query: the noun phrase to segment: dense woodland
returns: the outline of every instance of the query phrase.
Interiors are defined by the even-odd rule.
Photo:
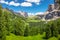
[[[9,37],[10,33],[16,34],[14,35],[19,36],[24,36],[24,37],[38,35],[39,34],[43,34],[45,31],[45,37],[42,38],[47,39],[54,36],[57,37],[58,37],[58,36],[60,33],[60,18],[56,20],[47,22],[47,21],[33,22],[28,22],[27,23],[28,19],[15,14],[14,14],[11,12],[7,10],[3,10],[2,6],[0,4],[0,40],[6,40],[6,36],[8,35]]]

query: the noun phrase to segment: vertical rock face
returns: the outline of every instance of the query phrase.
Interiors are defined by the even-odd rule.
[[[50,4],[52,5],[49,5],[48,10],[50,12],[54,10],[54,4]]]
[[[28,17],[28,15],[26,11],[24,15],[26,16],[24,17]]]
[[[59,5],[60,0],[55,0],[54,3],[55,10],[56,10],[58,11],[54,11],[58,18],[60,15],[60,3]]]
[[[58,9],[56,10],[60,9],[60,7],[59,0],[54,0],[54,3],[55,9]]]
[[[45,20],[52,19],[54,14],[52,13],[51,13],[54,9],[54,4],[53,4],[49,5],[49,6],[47,11],[49,12],[45,15],[45,19],[47,19]]]
[[[48,14],[46,14],[45,19],[49,20],[47,19],[53,19],[54,18],[55,19],[59,17],[60,17],[60,7],[59,0],[54,0],[54,4],[49,5],[48,10]]]
[[[45,14],[41,14],[39,15],[35,15],[37,16],[41,19],[43,19],[44,15]]]
[[[27,17],[28,17],[28,14],[25,12],[21,11],[19,12],[15,12],[15,14],[20,16]]]
[[[22,16],[27,17],[29,15],[25,12],[20,11],[20,13]]]

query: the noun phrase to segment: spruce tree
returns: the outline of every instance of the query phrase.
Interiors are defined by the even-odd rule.
[[[2,6],[0,4],[0,40],[6,40],[6,31],[5,20],[4,14],[2,10]]]

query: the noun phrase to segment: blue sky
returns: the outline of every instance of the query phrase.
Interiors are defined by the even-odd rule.
[[[6,7],[15,11],[16,12],[22,11],[32,14],[38,13],[42,13],[46,11],[47,10],[49,5],[54,3],[54,0],[0,0],[0,5],[1,3],[3,7],[6,8]]]

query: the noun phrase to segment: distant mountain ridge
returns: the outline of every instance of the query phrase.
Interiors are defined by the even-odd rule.
[[[27,12],[19,11],[21,12],[15,12],[12,10],[7,8],[3,8],[4,12],[5,10],[10,12],[16,15],[23,16],[24,17],[28,17],[28,16]]]
[[[37,16],[41,18],[41,19],[45,21],[46,20],[51,21],[49,20],[54,20],[60,18],[60,7],[59,0],[54,0],[54,4],[50,4],[47,11],[42,15],[35,15]]]
[[[54,20],[60,18],[60,7],[59,0],[54,0],[54,4],[50,4],[46,12],[43,14],[34,15],[35,18],[40,20],[40,19],[44,21],[49,20],[47,21]],[[13,10],[6,8],[5,9],[13,13],[14,14],[25,17],[29,18],[28,17],[28,13],[26,12],[21,11],[19,12],[14,12]],[[4,9],[4,8],[3,7],[3,9]],[[32,16],[33,16],[33,15],[32,14]],[[30,17],[31,17],[31,16],[30,15]]]

